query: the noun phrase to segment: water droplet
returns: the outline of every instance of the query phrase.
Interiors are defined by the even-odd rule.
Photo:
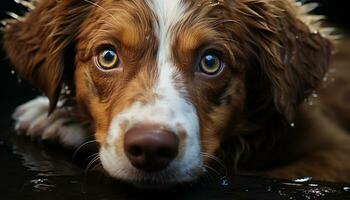
[[[300,183],[304,183],[312,180],[312,177],[304,177],[302,178],[298,178],[300,179],[293,180],[293,182]]]
[[[22,82],[22,81],[21,77],[17,76],[17,81],[20,85]]]
[[[292,186],[298,186],[296,187],[304,186],[302,184],[298,183],[282,183],[283,185]]]
[[[343,187],[343,190],[347,192],[350,192],[350,187]]]
[[[231,185],[229,180],[225,177],[223,177],[220,181],[220,186],[226,188],[230,187],[230,185]]]
[[[45,192],[50,191],[57,186],[50,184],[49,185],[49,180],[47,179],[38,178],[38,179],[31,180],[30,182],[33,186],[33,187],[35,190],[40,192],[41,191]]]
[[[15,70],[11,70],[11,74],[14,75],[16,73]]]
[[[270,186],[268,186],[267,191],[270,192],[272,191],[272,187]]]
[[[320,96],[315,92],[312,94],[312,97],[317,98]]]
[[[294,128],[295,127],[295,123],[291,123],[290,126]]]
[[[316,184],[309,184],[309,186],[314,187],[318,187],[320,185]]]

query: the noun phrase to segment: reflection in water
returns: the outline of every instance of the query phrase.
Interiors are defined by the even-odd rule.
[[[14,140],[16,143],[12,145],[12,153],[22,159],[23,165],[28,170],[37,173],[37,176],[70,176],[75,175],[80,173],[81,171],[79,167],[75,166],[70,162],[61,158],[53,157],[56,155],[50,155],[46,150],[42,149],[36,145],[36,148],[34,143],[29,145],[27,143],[30,141],[24,141],[20,142],[19,140],[23,140],[26,139],[22,137]]]
[[[83,153],[80,151],[75,157],[79,158],[77,162],[72,162],[72,156],[74,152],[68,152],[54,145],[46,145],[39,142],[33,142],[24,137],[20,137],[6,129],[0,130],[0,162],[2,166],[0,171],[0,175],[4,181],[0,181],[0,191],[6,191],[7,196],[1,196],[0,199],[8,200],[17,199],[38,199],[45,200],[66,199],[123,200],[151,198],[182,199],[234,199],[238,200],[243,199],[265,199],[269,200],[280,199],[298,200],[341,199],[350,199],[350,186],[315,182],[310,177],[302,178],[292,181],[284,181],[265,179],[256,177],[242,176],[238,176],[231,180],[226,177],[224,177],[216,181],[200,180],[198,184],[193,184],[170,189],[166,191],[140,191],[126,184],[107,178],[103,173],[96,171],[85,172],[85,167],[89,162],[89,158],[93,158],[94,151],[90,151]]]
[[[53,190],[56,186],[54,184],[50,184],[49,181],[49,179],[37,178],[39,179],[35,179],[28,182],[31,184],[32,184],[32,186],[35,190],[33,191],[38,192],[49,192]]]

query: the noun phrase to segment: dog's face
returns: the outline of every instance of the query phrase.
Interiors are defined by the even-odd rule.
[[[297,18],[304,13],[288,1],[278,2],[266,0],[243,0],[235,1],[149,0],[145,1],[133,0],[102,0],[94,2],[82,1],[48,1],[38,2],[38,8],[30,13],[26,19],[21,22],[12,22],[5,32],[5,47],[18,72],[47,93],[54,107],[61,80],[68,79],[74,83],[76,102],[91,115],[96,131],[95,136],[100,145],[100,159],[105,170],[113,177],[133,182],[154,183],[165,182],[169,184],[192,181],[204,172],[212,157],[220,148],[225,139],[239,135],[237,126],[245,119],[249,108],[260,99],[272,104],[274,109],[289,119],[297,105],[321,79],[326,70],[330,46],[329,42],[318,34],[313,33],[309,26]],[[39,24],[47,24],[43,32]],[[315,57],[307,61],[301,60],[306,57]],[[16,61],[18,56],[22,57],[23,61]]]
[[[106,1],[100,4],[105,10],[93,11],[91,19],[84,22],[85,30],[78,35],[75,80],[77,102],[84,102],[96,123],[96,138],[101,143],[100,156],[103,166],[113,177],[129,180],[154,180],[166,178],[168,182],[178,182],[191,181],[204,171],[203,162],[218,148],[220,139],[219,134],[227,124],[231,114],[236,113],[243,108],[244,96],[243,71],[241,65],[235,62],[235,45],[227,42],[231,40],[230,32],[221,23],[233,23],[224,15],[220,15],[220,6],[208,2],[200,7],[193,1]]]

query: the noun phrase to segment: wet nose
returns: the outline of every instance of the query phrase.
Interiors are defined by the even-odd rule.
[[[153,172],[160,171],[166,168],[170,163],[176,157],[178,153],[178,138],[173,132],[161,129],[161,127],[153,126],[140,125],[131,129],[125,134],[124,145],[124,150],[126,155],[133,166],[141,170],[149,172]]]

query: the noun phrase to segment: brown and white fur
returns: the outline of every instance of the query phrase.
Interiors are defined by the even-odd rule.
[[[99,155],[104,170],[112,177],[134,183],[175,184],[193,181],[206,172],[207,166],[223,161],[228,171],[251,172],[281,178],[297,178],[301,176],[311,176],[319,180],[350,181],[350,141],[345,131],[336,130],[318,118],[326,120],[317,106],[311,108],[302,104],[321,83],[328,69],[332,47],[331,41],[323,34],[328,31],[319,27],[319,17],[307,14],[312,6],[299,4],[291,0],[133,0],[37,0],[32,2],[30,12],[17,20],[7,20],[4,30],[4,49],[19,75],[44,92],[47,97],[39,97],[19,107],[14,114],[17,129],[29,135],[49,139],[57,139],[64,145],[78,147],[91,132],[100,146]],[[136,169],[129,161],[123,149],[125,132],[141,124],[154,125],[173,132],[179,140],[179,153],[165,170],[149,173]],[[97,51],[106,44],[116,49],[121,63],[117,69],[104,70],[96,65]],[[221,71],[212,76],[198,71],[198,61],[207,50],[217,52],[223,64]],[[66,87],[70,90],[68,94],[64,91]]]

